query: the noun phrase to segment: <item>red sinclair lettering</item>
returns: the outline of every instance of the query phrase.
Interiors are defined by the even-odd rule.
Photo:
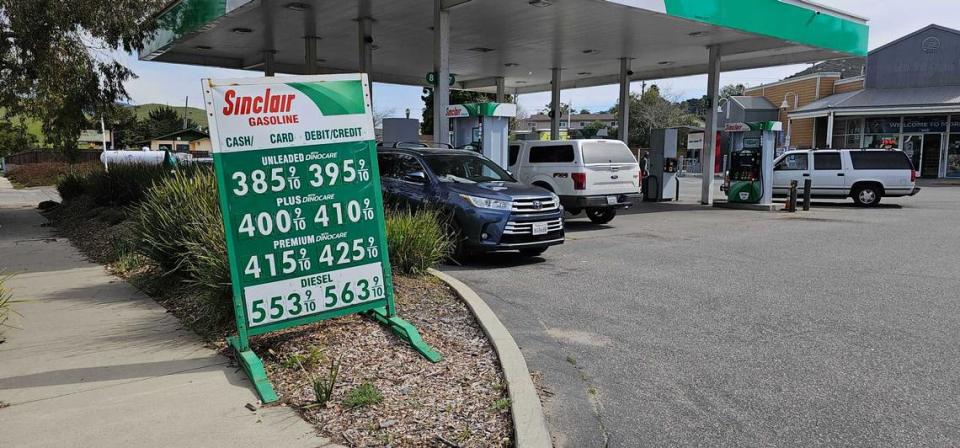
[[[295,94],[271,95],[271,89],[267,88],[263,96],[237,96],[236,91],[232,89],[227,90],[224,97],[226,105],[222,110],[224,115],[240,115],[278,113],[290,112]]]

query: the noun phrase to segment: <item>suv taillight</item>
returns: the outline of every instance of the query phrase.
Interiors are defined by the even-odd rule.
[[[571,177],[573,181],[575,190],[586,190],[586,173],[571,173]]]
[[[918,175],[916,170],[911,169],[911,182],[915,182],[917,179]]]

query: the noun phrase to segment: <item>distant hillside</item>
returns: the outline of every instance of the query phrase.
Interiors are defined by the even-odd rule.
[[[36,136],[41,147],[45,145],[45,139],[41,127],[41,123],[37,120],[29,117],[24,120],[29,134]],[[187,116],[205,130],[208,126],[208,123],[205,111],[202,109],[191,107],[186,108]],[[140,105],[133,105],[129,106],[135,113],[138,119],[142,120],[147,118],[150,112],[165,105],[155,103]],[[184,110],[183,106],[176,107],[170,106],[175,108],[178,113],[182,114]],[[0,118],[6,118],[4,111],[0,108]],[[99,124],[95,127],[99,129]]]
[[[199,108],[190,107],[186,108],[187,117],[192,120],[200,126],[204,128],[208,128],[208,123],[206,114],[204,110]],[[151,111],[155,110],[166,105],[154,103],[130,106],[135,112],[138,119],[146,119]],[[178,113],[183,114],[184,110],[183,106],[168,105],[178,111]]]

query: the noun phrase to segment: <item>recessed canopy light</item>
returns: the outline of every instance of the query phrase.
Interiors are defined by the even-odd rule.
[[[599,53],[599,50],[595,49],[585,49],[581,51],[584,54],[595,54]]]
[[[474,48],[469,48],[468,51],[480,52],[481,53],[486,53],[496,51],[492,48],[482,47],[472,47]]]
[[[675,62],[671,61],[662,61],[658,62],[658,65],[666,66],[669,65],[671,65]]]
[[[709,33],[705,31],[697,31],[689,33],[688,32],[688,36],[693,37],[702,37],[708,35]]]
[[[529,0],[528,4],[535,7],[546,7],[551,6],[551,2],[547,0]]]
[[[583,76],[587,75],[591,75],[593,73],[589,72],[578,72],[577,75]]]
[[[519,80],[514,82],[517,84],[527,84],[527,81]]]
[[[519,65],[518,63],[514,63],[510,62],[503,65],[506,67],[515,67]]]
[[[246,34],[251,33],[254,31],[252,29],[243,27],[236,27],[238,28],[234,28],[231,30],[233,33],[240,34]]]
[[[286,8],[295,11],[303,11],[308,9],[311,7],[309,4],[301,2],[293,2],[285,5]]]
[[[212,48],[211,46],[205,45],[196,45],[194,48],[198,50],[211,50]]]

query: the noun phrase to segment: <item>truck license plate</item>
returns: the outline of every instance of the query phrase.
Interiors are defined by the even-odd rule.
[[[618,203],[618,199],[617,196],[607,196],[606,199],[608,205],[614,205]]]
[[[532,224],[532,235],[542,235],[548,233],[548,222],[537,222]]]

